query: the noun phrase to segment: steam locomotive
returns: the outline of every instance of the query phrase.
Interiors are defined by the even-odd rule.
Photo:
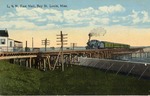
[[[87,43],[86,49],[100,49],[109,48],[107,49],[116,48],[130,48],[130,45],[117,43],[109,42],[105,41],[93,40],[89,40]]]

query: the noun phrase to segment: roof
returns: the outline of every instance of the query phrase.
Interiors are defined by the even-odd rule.
[[[10,40],[14,40],[15,39],[7,38]]]
[[[7,30],[0,30],[0,37],[9,37],[8,32]]]
[[[23,43],[20,41],[14,40],[14,42],[19,43]]]

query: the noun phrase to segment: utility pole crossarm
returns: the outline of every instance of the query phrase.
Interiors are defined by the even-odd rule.
[[[45,45],[45,53],[47,50],[47,45],[50,45],[50,40],[47,40],[47,38],[44,40],[42,40],[42,45]]]
[[[56,41],[60,43],[57,43],[57,45],[61,45],[61,59],[62,71],[64,71],[64,61],[63,58],[64,60],[63,53],[63,46],[68,44],[67,43],[66,44],[67,40],[64,40],[68,38],[64,36],[67,36],[69,34],[62,34],[62,32],[61,30],[59,35],[55,35],[59,37],[56,38],[60,40]]]

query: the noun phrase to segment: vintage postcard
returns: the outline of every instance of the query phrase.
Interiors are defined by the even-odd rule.
[[[150,36],[150,0],[0,0],[0,95],[146,95],[150,94]]]

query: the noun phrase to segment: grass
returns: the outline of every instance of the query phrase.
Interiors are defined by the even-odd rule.
[[[116,75],[113,73],[107,73],[105,74],[104,72],[97,69],[90,68],[78,66],[75,66],[66,68],[64,72],[59,71],[61,70],[49,71],[44,72],[36,69],[32,69],[26,68],[22,66],[17,65],[8,63],[7,61],[0,61],[0,94],[3,95],[17,95],[21,94],[24,95],[35,95],[33,94],[39,95],[58,94],[56,95],[63,94],[86,94],[84,95],[91,94],[106,94],[104,95],[111,94],[117,95],[120,94],[134,94],[134,95],[138,94],[142,95],[143,94],[150,94],[150,81],[148,80],[143,80],[145,79],[138,80],[138,77],[120,75]]]

